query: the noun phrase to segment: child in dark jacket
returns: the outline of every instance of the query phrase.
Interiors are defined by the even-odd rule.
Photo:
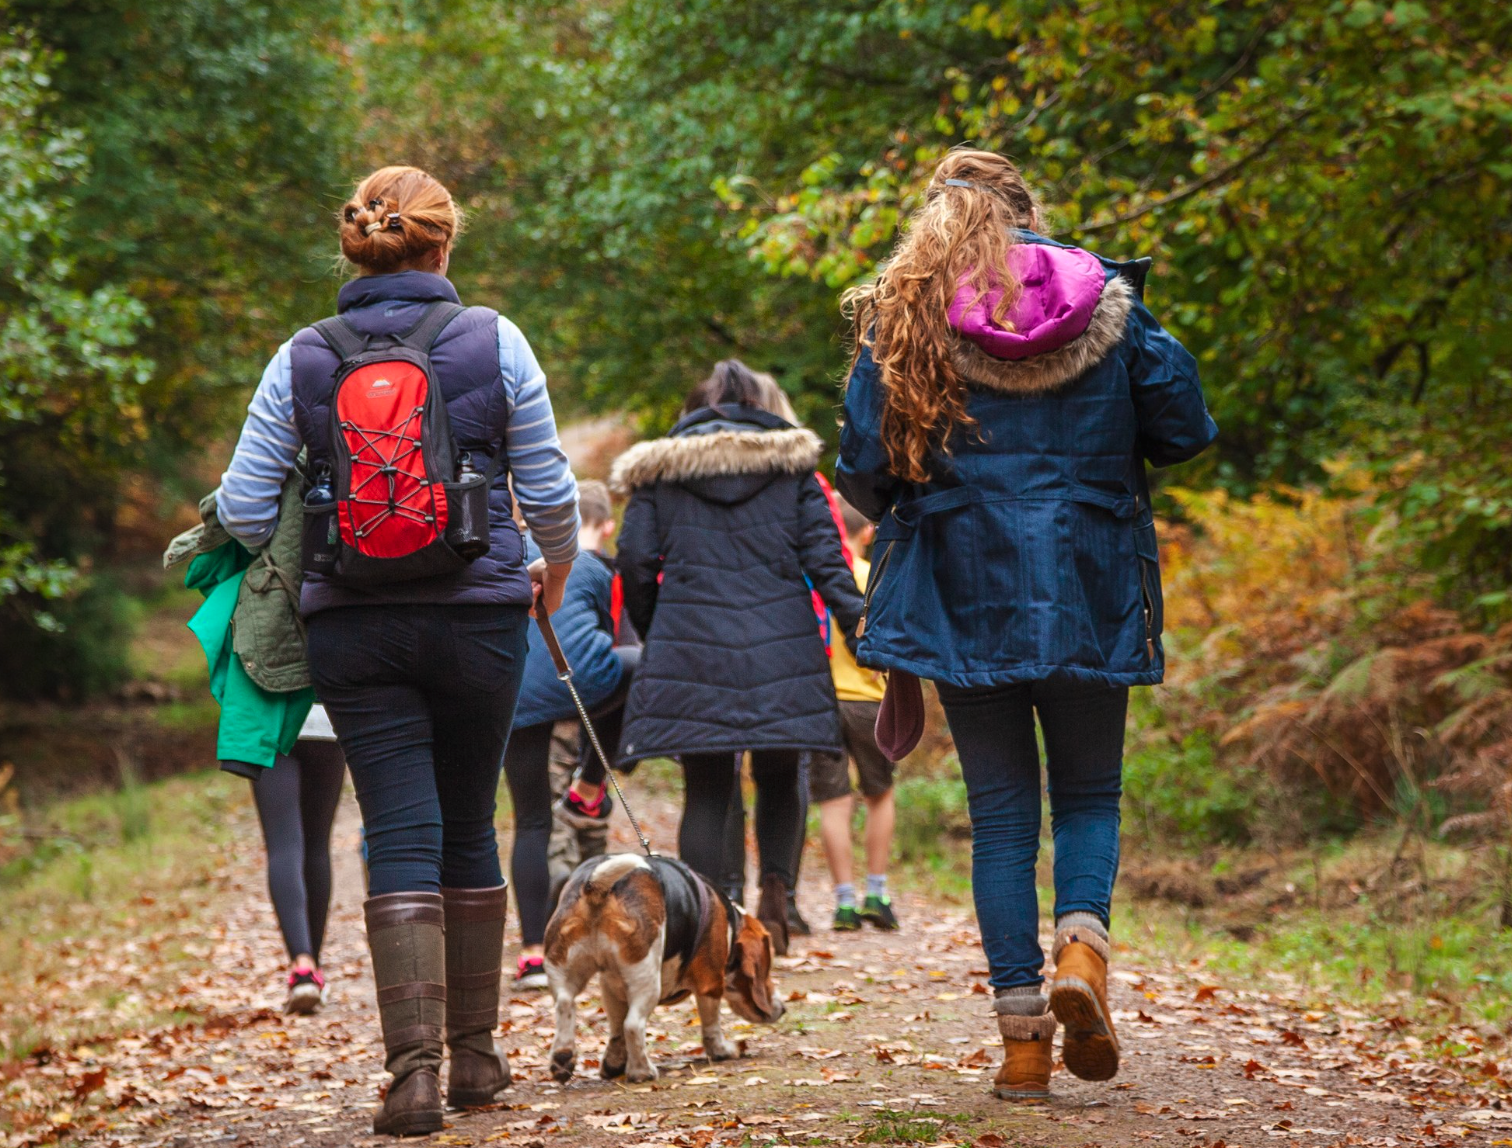
[[[549,767],[552,730],[556,722],[579,716],[568,689],[561,681],[538,628],[532,624],[515,723],[505,753],[503,766],[514,810],[515,826],[510,872],[523,936],[515,983],[517,989],[546,987],[541,944],[551,907],[548,851],[554,813]],[[579,553],[568,578],[562,605],[551,619],[573,672],[573,681],[591,715],[623,702],[637,651],[616,649],[613,603],[614,567],[599,549],[616,529],[607,487],[598,481],[579,484]],[[601,777],[596,793],[580,782],[579,793],[588,792],[595,800],[579,798],[574,813],[597,822],[608,818],[609,804]]]

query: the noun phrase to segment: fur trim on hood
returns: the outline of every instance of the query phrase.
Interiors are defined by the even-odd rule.
[[[614,461],[609,480],[610,489],[622,495],[660,481],[679,482],[712,477],[754,474],[803,474],[815,471],[822,451],[822,441],[807,427],[769,430],[742,430],[722,429],[705,433],[691,433],[645,441],[632,447]]]
[[[1008,394],[1033,395],[1049,392],[1079,377],[1107,356],[1125,336],[1128,317],[1134,301],[1134,289],[1124,277],[1116,276],[1106,282],[1085,330],[1072,340],[1053,350],[1022,359],[1003,359],[992,356],[968,338],[956,334],[953,361],[956,372],[967,384]]]

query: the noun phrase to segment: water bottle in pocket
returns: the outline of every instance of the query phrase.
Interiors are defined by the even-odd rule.
[[[460,456],[456,481],[445,484],[448,518],[445,533],[445,541],[457,555],[470,562],[488,553],[490,546],[489,520],[489,482],[487,476],[474,467],[472,455],[465,452]]]
[[[303,569],[308,573],[329,574],[334,571],[338,554],[339,530],[336,501],[329,468],[322,468],[315,478],[303,501],[302,556]]]

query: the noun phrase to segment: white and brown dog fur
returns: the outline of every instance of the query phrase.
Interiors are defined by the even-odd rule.
[[[576,1068],[576,1000],[595,974],[599,974],[602,1003],[609,1020],[610,1038],[601,1061],[601,1076],[638,1082],[654,1080],[658,1074],[647,1053],[645,1033],[649,1016],[657,1003],[674,1003],[691,994],[696,998],[705,1053],[713,1060],[735,1059],[740,1052],[721,1030],[720,1002],[727,999],[736,1015],[756,1023],[775,1023],[785,1012],[772,983],[772,941],[765,927],[683,863],[665,858],[615,853],[585,861],[571,876],[545,933],[545,966],[556,1009],[556,1028],[551,1057],[552,1074],[559,1081],[569,1080]]]

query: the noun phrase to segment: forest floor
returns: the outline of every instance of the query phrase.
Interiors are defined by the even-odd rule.
[[[990,1095],[999,1050],[976,928],[968,909],[917,890],[897,896],[903,931],[831,934],[821,865],[812,857],[800,904],[817,928],[776,971],[789,1012],[774,1029],[727,1019],[728,1030],[745,1043],[745,1059],[716,1065],[701,1058],[692,1004],[657,1010],[651,1029],[661,1078],[651,1085],[605,1084],[594,1071],[605,1023],[591,994],[581,1001],[580,1076],[563,1088],[550,1080],[546,1059],[553,1024],[546,994],[507,996],[502,1013],[515,1084],[492,1109],[448,1114],[447,1128],[423,1143],[538,1148],[558,1138],[587,1145],[763,1148],[767,1145],[896,1144],[985,1147],[1161,1144],[1228,1148],[1282,1142],[1316,1145],[1512,1144],[1512,1107],[1495,1053],[1469,1030],[1450,1048],[1415,1036],[1410,1022],[1253,985],[1221,983],[1205,968],[1115,947],[1113,1002],[1124,1049],[1122,1072],[1110,1085],[1079,1082],[1057,1065],[1047,1105],[1009,1105]],[[25,951],[12,979],[0,978],[0,1010],[30,1011],[40,1026],[101,1036],[38,1044],[0,1069],[0,1144],[16,1148],[60,1141],[114,1146],[312,1148],[385,1143],[370,1133],[370,1113],[384,1076],[363,938],[357,818],[348,796],[335,833],[336,890],[325,963],[332,984],[329,1004],[314,1018],[283,1017],[280,944],[263,885],[262,847],[244,795],[230,779],[203,776],[176,784],[222,785],[233,798],[207,840],[201,869],[127,877],[130,900],[109,932],[64,936]],[[669,801],[641,795],[655,843],[675,841],[675,811]],[[156,1019],[133,1027],[109,1023],[133,1010]],[[616,819],[616,850],[634,847],[622,817]]]

